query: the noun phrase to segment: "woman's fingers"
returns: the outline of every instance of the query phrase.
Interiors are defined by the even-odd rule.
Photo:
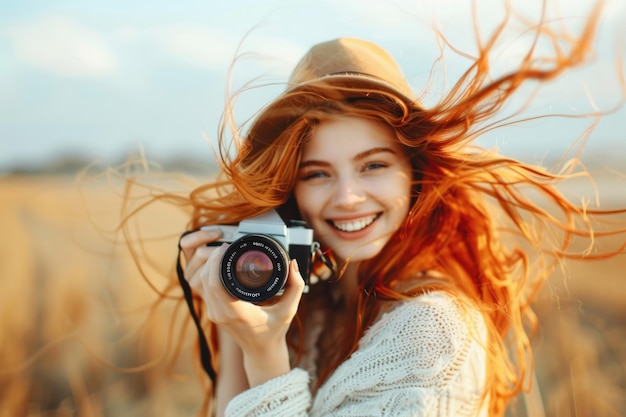
[[[214,248],[198,275],[202,286],[202,293],[208,308],[209,319],[214,322],[218,320],[217,313],[218,309],[222,310],[221,306],[226,303],[234,299],[224,288],[219,275],[221,260],[228,245],[224,244],[218,248]]]
[[[210,229],[208,230],[202,229],[183,236],[180,240],[180,246],[186,260],[185,271],[185,277],[191,286],[195,291],[202,292],[203,289],[199,272],[206,263],[211,253],[215,251],[215,248],[206,246],[209,243],[214,242],[222,236],[220,229]]]
[[[277,303],[271,306],[273,309],[277,310],[277,314],[285,317],[285,319],[291,322],[297,310],[304,288],[304,281],[298,267],[297,261],[294,259],[290,261],[289,268],[289,273],[284,292]]]
[[[198,247],[204,246],[208,243],[214,242],[221,238],[222,234],[221,230],[217,227],[212,229],[201,229],[183,236],[180,240],[180,246],[187,262],[190,261]]]
[[[222,287],[220,276],[219,278],[221,260],[223,256],[228,245],[224,244],[217,248],[213,248],[211,253],[202,269],[200,274],[202,278],[202,281],[206,289],[210,289],[217,286]]]

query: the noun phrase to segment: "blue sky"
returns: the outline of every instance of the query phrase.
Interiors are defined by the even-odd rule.
[[[238,45],[251,55],[237,64],[233,79],[235,88],[256,77],[278,84],[245,95],[236,110],[240,121],[252,116],[255,110],[283,90],[280,84],[298,59],[312,44],[339,36],[358,36],[378,42],[394,54],[418,93],[423,87],[438,52],[430,25],[434,20],[454,45],[471,52],[473,42],[468,0],[302,0],[163,1],[129,0],[94,1],[90,0],[23,0],[2,2],[0,11],[0,172],[20,167],[45,165],[67,155],[108,163],[119,160],[142,146],[149,159],[161,160],[173,156],[198,156],[212,161],[210,143],[215,138],[225,95],[226,75]],[[561,80],[545,87],[529,109],[531,114],[553,112],[580,113],[592,109],[592,102],[603,108],[616,104],[620,98],[615,75],[615,39],[626,40],[625,32],[616,23],[626,20],[623,0],[609,0],[598,42],[598,56],[589,67],[566,74]],[[558,119],[504,130],[481,140],[487,146],[498,146],[503,153],[539,160],[550,154],[563,153],[585,125],[578,120]],[[589,151],[603,150],[613,156],[619,151],[626,160],[626,111],[604,118],[588,145]],[[502,0],[477,0],[481,26],[486,34],[500,16]],[[561,9],[574,29],[593,0],[560,1]],[[523,38],[516,38],[500,49],[503,68],[523,49]],[[463,69],[467,62],[450,54],[446,66],[448,86]],[[537,16],[538,0],[512,1],[523,5],[528,16]],[[432,100],[443,85],[441,80],[431,92]]]

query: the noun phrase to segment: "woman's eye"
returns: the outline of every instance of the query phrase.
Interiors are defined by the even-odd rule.
[[[310,172],[306,172],[301,175],[301,179],[306,180],[319,179],[328,177],[328,173],[321,171],[312,171]]]
[[[366,171],[376,170],[385,168],[389,166],[388,164],[381,162],[371,162],[364,165],[363,170]]]

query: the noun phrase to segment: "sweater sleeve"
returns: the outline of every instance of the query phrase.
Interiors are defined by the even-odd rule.
[[[311,396],[309,388],[309,376],[307,372],[296,367],[286,374],[272,379],[258,386],[252,388],[236,396],[229,402],[225,411],[226,417],[254,417],[259,416],[276,417],[291,416],[295,417],[306,416],[311,403]]]

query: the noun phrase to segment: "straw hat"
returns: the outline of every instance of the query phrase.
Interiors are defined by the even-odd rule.
[[[374,91],[391,94],[406,103],[421,107],[396,61],[388,52],[378,45],[368,41],[354,38],[340,38],[315,45],[308,51],[296,66],[289,79],[287,90],[263,110],[250,128],[249,137],[252,141],[259,141],[269,143],[309,108],[325,100],[331,100],[348,95],[352,97],[364,96]],[[321,84],[342,87],[342,92],[336,97],[322,97],[316,87]]]

